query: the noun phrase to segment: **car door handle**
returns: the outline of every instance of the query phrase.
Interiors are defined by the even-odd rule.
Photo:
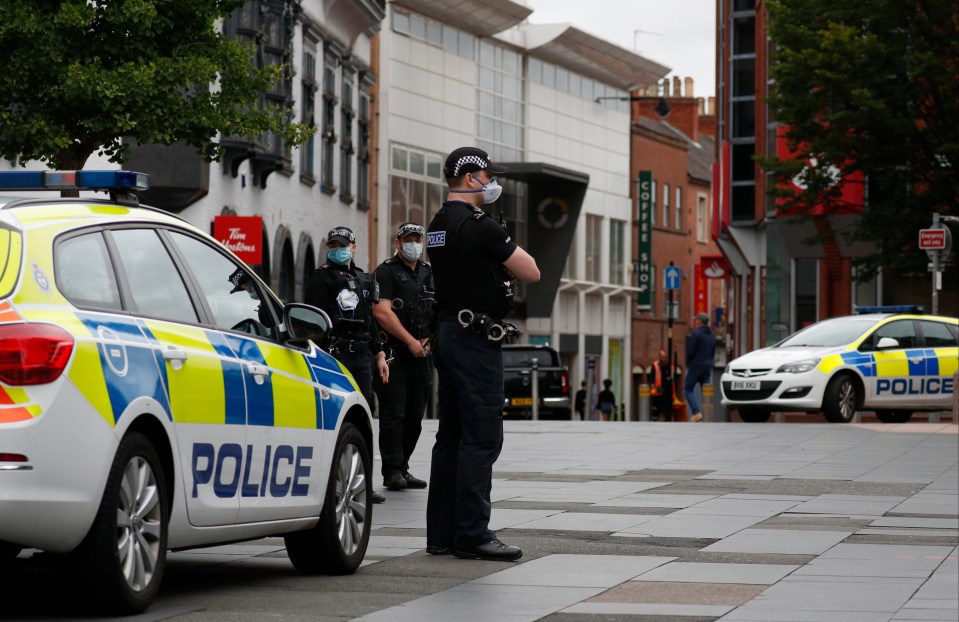
[[[247,367],[249,372],[253,377],[257,384],[263,384],[269,376],[269,371],[268,366],[251,363],[249,363]]]
[[[168,345],[162,352],[162,356],[165,361],[168,361],[173,369],[177,370],[182,368],[183,362],[187,360],[188,356],[187,352],[181,349]]]
[[[908,361],[911,363],[917,364],[923,361],[923,357],[908,357]]]

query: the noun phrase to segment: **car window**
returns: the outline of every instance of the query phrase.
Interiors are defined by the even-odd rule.
[[[872,351],[877,349],[876,347],[880,339],[887,337],[895,339],[899,344],[898,348],[916,348],[918,341],[913,320],[910,319],[906,320],[900,320],[891,322],[880,327],[862,344],[860,350],[867,351]]]
[[[929,320],[920,320],[919,322],[925,341],[925,347],[956,347],[957,341],[947,325],[941,322]]]
[[[827,320],[814,324],[795,333],[774,346],[778,348],[797,347],[834,347],[848,344],[856,340],[875,324],[876,319],[856,318],[852,319],[842,318],[843,319]]]
[[[119,229],[111,232],[137,311],[143,315],[181,322],[196,323],[198,318],[183,281],[171,257],[155,231],[151,229]]]
[[[58,289],[70,302],[79,307],[88,307],[117,310],[122,308],[114,271],[102,234],[98,231],[64,240],[56,246],[54,261],[54,273]]]
[[[268,308],[261,300],[262,292],[248,271],[208,244],[190,236],[170,231],[169,235],[180,251],[194,276],[212,314],[214,325],[221,329],[243,332],[263,337],[275,338],[275,323]]]

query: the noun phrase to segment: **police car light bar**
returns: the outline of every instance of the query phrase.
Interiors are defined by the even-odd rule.
[[[855,310],[857,314],[886,313],[925,313],[926,309],[924,305],[886,305],[882,306],[857,306]]]
[[[90,170],[62,171],[46,170],[44,171],[22,171],[0,172],[0,190],[26,191],[31,190],[91,190],[114,191],[144,191],[150,188],[150,176],[145,173],[121,170]]]

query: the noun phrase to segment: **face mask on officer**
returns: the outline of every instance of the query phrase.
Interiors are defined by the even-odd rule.
[[[416,261],[421,257],[423,250],[423,244],[416,242],[404,242],[402,245],[402,256],[409,261]]]
[[[352,251],[347,247],[335,247],[328,250],[327,257],[332,262],[339,265],[348,265],[352,258]]]
[[[487,183],[482,186],[482,189],[484,204],[490,204],[496,201],[500,196],[502,192],[502,187],[497,182],[495,178],[491,178]],[[478,183],[482,183],[480,179],[473,177]]]

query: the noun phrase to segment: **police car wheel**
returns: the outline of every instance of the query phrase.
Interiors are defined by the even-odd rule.
[[[892,424],[895,423],[907,423],[911,418],[914,413],[907,411],[876,411],[876,416],[880,422]]]
[[[771,414],[769,411],[758,409],[740,408],[738,412],[740,417],[743,422],[752,423],[759,423],[768,422]]]
[[[153,446],[146,437],[138,433],[131,433],[121,441],[111,467],[102,500],[94,522],[79,551],[90,593],[96,600],[95,607],[113,614],[133,614],[142,612],[155,598],[164,574],[169,516],[169,498],[160,460]]]
[[[372,465],[369,447],[360,431],[352,423],[344,422],[337,443],[323,507],[318,524],[309,530],[284,536],[289,559],[298,571],[309,574],[350,574],[358,568],[366,553],[372,521],[371,480]]]
[[[860,390],[856,381],[849,374],[842,374],[833,378],[826,387],[822,408],[826,420],[833,423],[850,423],[861,403]]]

